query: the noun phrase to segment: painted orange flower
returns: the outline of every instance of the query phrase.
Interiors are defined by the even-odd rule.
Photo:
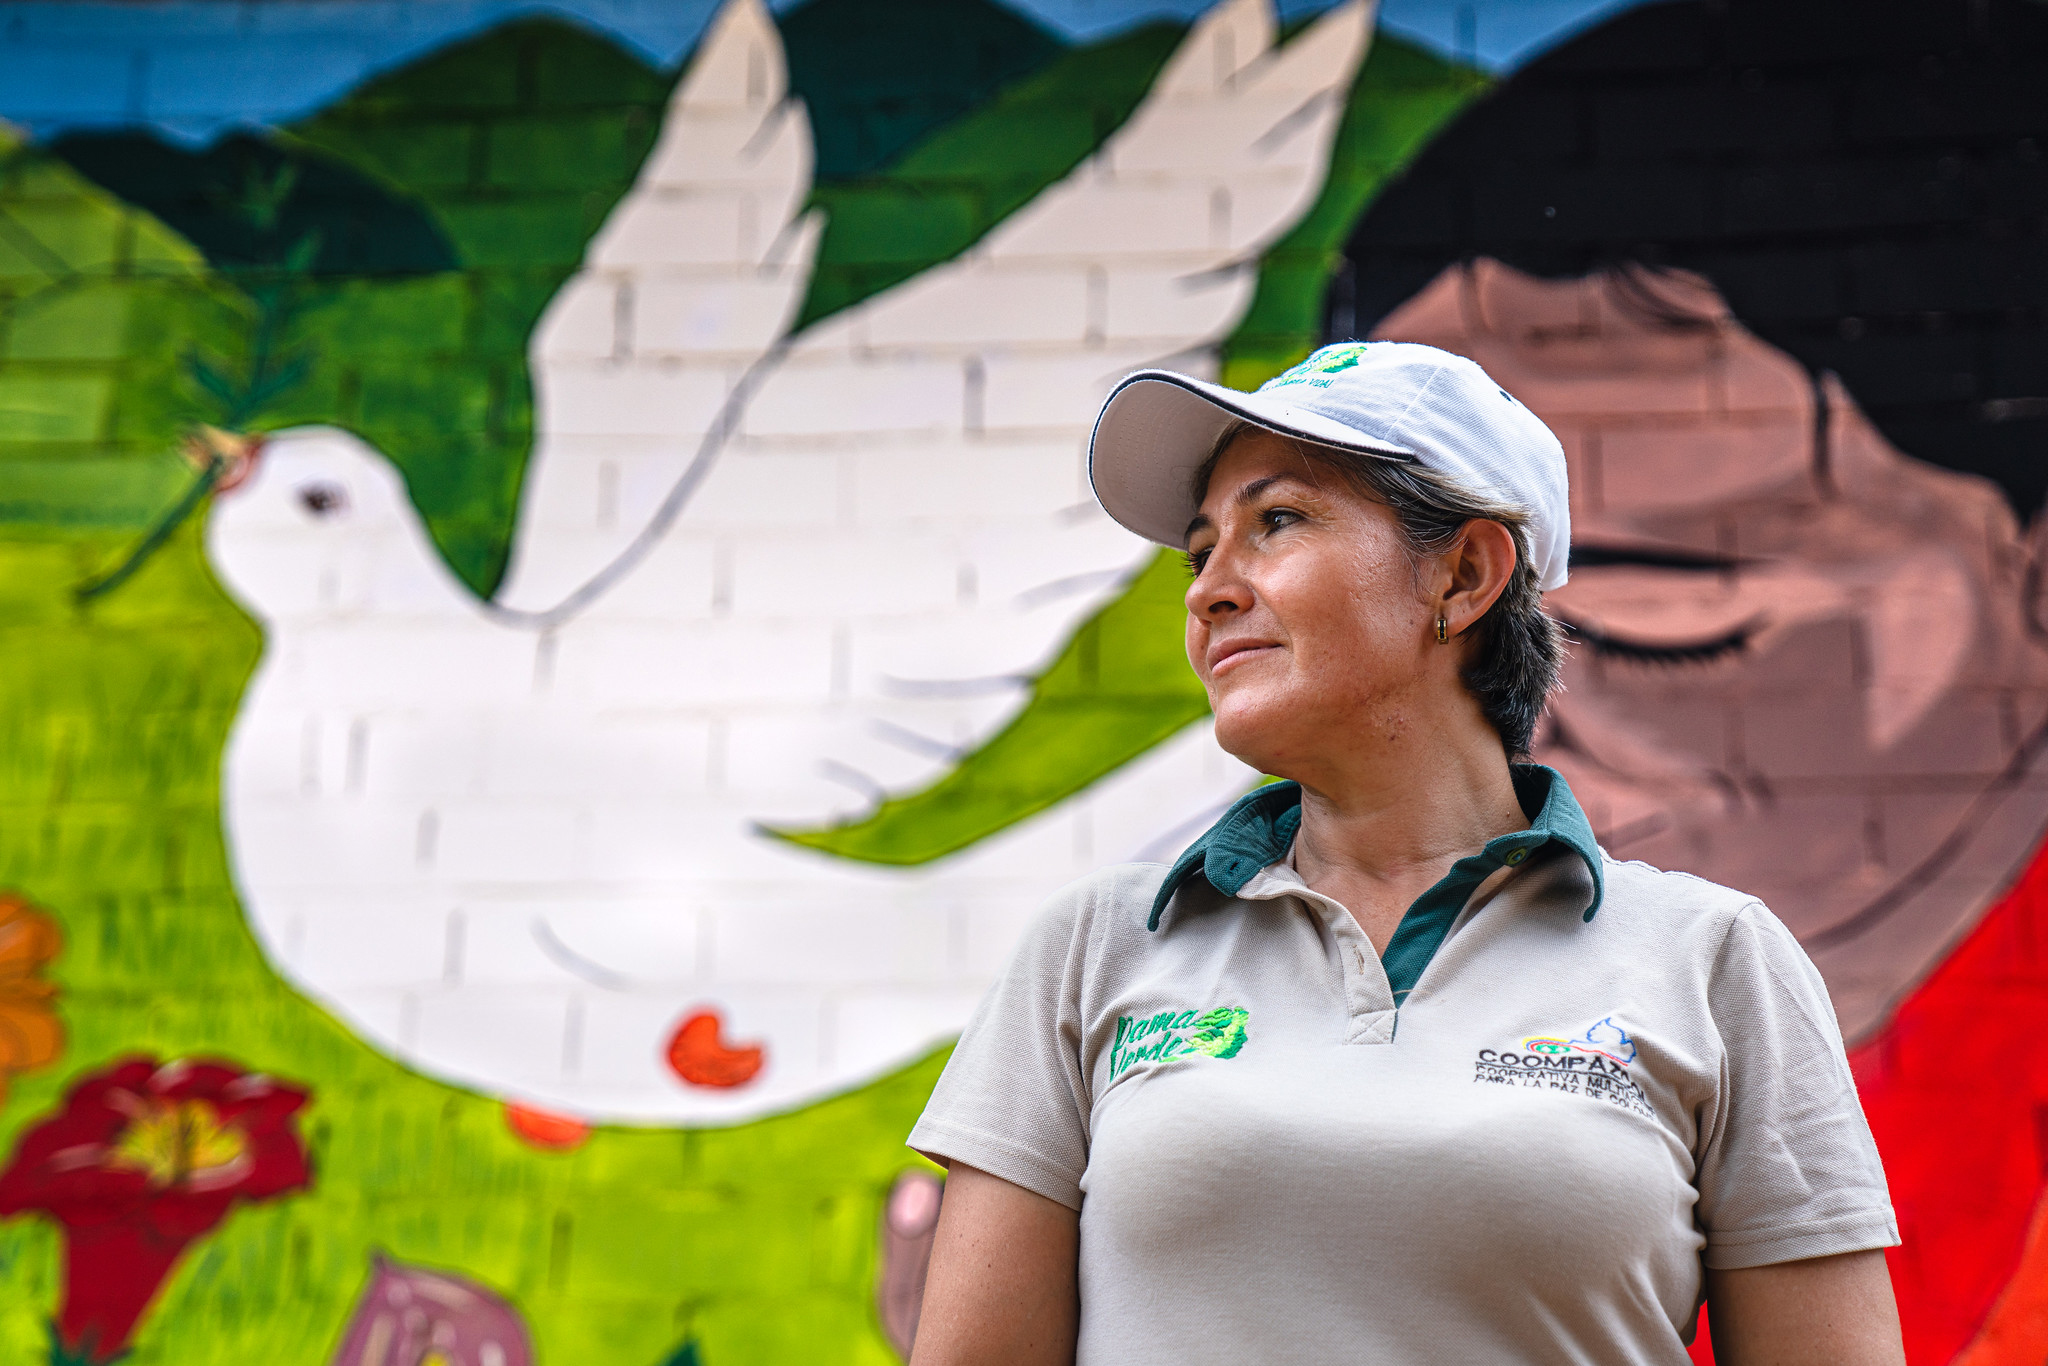
[[[55,986],[39,974],[61,949],[61,933],[52,918],[15,893],[0,893],[0,1103],[4,1103],[9,1077],[54,1062],[64,1049],[65,1036],[54,1010]]]

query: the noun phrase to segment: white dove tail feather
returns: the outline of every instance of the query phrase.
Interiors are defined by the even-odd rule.
[[[536,330],[530,351],[538,434],[526,477],[507,580],[495,598],[500,607],[544,613],[609,572],[645,540],[744,376],[785,333],[806,285],[824,221],[820,215],[797,216],[810,187],[814,146],[805,108],[787,97],[785,63],[778,33],[761,0],[727,0],[670,103],[659,139],[632,188],[590,243],[583,268],[558,292]]]

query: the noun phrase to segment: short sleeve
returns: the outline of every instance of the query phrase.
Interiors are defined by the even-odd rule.
[[[1088,1159],[1088,1088],[1081,1062],[1080,973],[1086,954],[1085,899],[1070,888],[1050,901],[1026,933],[1003,974],[973,1014],[909,1140],[910,1146],[939,1162],[961,1161],[1078,1210],[1082,1205],[1081,1183]]]
[[[1763,906],[1753,902],[1735,915],[1713,969],[1708,1001],[1724,1051],[1721,1093],[1697,1162],[1698,1219],[1706,1238],[1705,1265],[1715,1269],[1744,1268],[1897,1245],[1900,1240],[1879,1156],[1859,1101],[1823,980],[1789,931]]]

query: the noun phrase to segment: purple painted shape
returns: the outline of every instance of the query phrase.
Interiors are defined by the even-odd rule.
[[[533,1366],[534,1355],[528,1331],[518,1311],[507,1300],[460,1277],[401,1264],[379,1255],[373,1258],[372,1276],[330,1366],[414,1366],[430,1357],[451,1366]]]

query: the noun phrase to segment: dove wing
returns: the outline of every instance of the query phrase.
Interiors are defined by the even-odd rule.
[[[766,451],[834,450],[841,493],[836,534],[796,538],[776,551],[780,574],[833,585],[811,599],[813,608],[845,595],[838,698],[856,703],[819,766],[839,778],[840,813],[936,777],[1015,712],[1037,670],[1152,552],[1094,508],[1085,473],[1086,434],[1106,390],[1128,370],[1162,362],[1200,375],[1214,372],[1214,349],[1248,307],[1261,251],[1293,226],[1318,195],[1348,90],[1371,35],[1371,0],[1341,4],[1281,48],[1269,0],[1223,0],[1194,26],[1133,114],[1091,159],[1004,222],[970,252],[820,324],[797,339],[747,408],[734,466]]]
[[[788,93],[780,36],[762,0],[726,0],[669,103],[660,137],[635,182],[588,246],[583,266],[554,297],[535,331],[528,358],[535,383],[536,445],[526,477],[507,580],[494,600],[500,607],[544,613],[615,566],[648,528],[744,376],[785,332],[807,279],[823,219],[799,214],[810,185],[813,148],[807,113]]]

